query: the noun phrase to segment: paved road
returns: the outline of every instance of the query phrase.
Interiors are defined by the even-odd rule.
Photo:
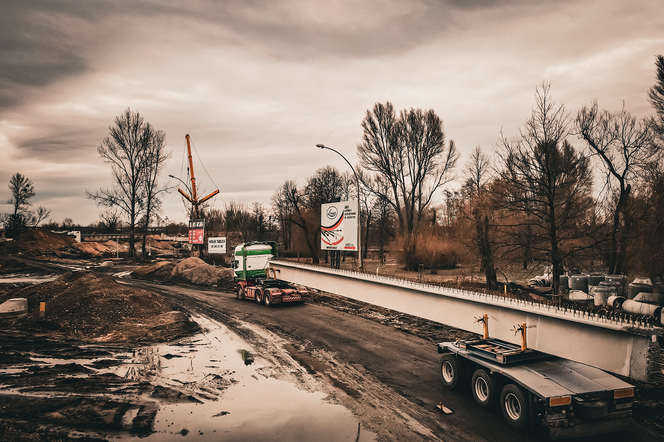
[[[186,308],[224,323],[260,348],[267,336],[260,337],[261,328],[248,330],[242,323],[256,324],[283,339],[282,346],[310,373],[317,373],[339,392],[335,398],[354,412],[365,427],[379,434],[384,440],[485,441],[505,442],[537,440],[534,436],[511,428],[503,420],[499,410],[483,410],[476,405],[469,391],[451,392],[442,387],[439,377],[437,348],[429,342],[394,328],[324,306],[309,304],[267,308],[246,300],[237,300],[232,293],[196,290],[179,287],[150,285],[174,299]],[[579,439],[586,442],[625,441],[651,442],[661,440],[660,436],[636,425],[630,432],[592,438]],[[435,407],[440,402],[455,412],[446,416]]]

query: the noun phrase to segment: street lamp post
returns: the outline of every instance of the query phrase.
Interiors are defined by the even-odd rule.
[[[185,182],[181,179],[180,178],[173,175],[168,175],[169,177],[177,180],[181,182],[185,187],[191,196],[191,191],[189,187],[186,182]],[[188,196],[188,198],[192,198],[189,196]]]
[[[363,270],[363,263],[361,243],[361,207],[360,188],[360,184],[359,177],[351,163],[346,159],[346,157],[336,150],[322,144],[317,144],[316,147],[323,149],[327,149],[333,151],[344,159],[351,169],[354,175],[355,175],[358,193],[358,234],[357,239],[358,251],[359,267],[362,272]]]

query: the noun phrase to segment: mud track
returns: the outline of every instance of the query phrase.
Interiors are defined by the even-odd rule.
[[[498,409],[482,410],[475,404],[469,391],[451,392],[441,387],[435,342],[466,337],[470,334],[438,325],[422,324],[421,320],[367,305],[356,305],[328,294],[316,294],[312,302],[302,305],[286,305],[269,308],[247,301],[237,300],[232,293],[196,290],[182,287],[160,286],[154,288],[187,310],[208,316],[226,325],[253,345],[259,356],[288,371],[294,364],[305,368],[332,400],[348,408],[357,416],[363,427],[377,433],[380,441],[521,441],[538,440],[538,435],[514,430],[506,425]],[[661,441],[657,428],[648,428],[638,425],[631,432],[583,439],[587,441]],[[435,406],[441,402],[453,410],[455,414],[445,415]],[[280,372],[273,375],[293,378],[292,373]],[[304,385],[306,381],[302,376],[299,381]]]
[[[363,428],[376,433],[378,441],[535,441],[535,435],[513,430],[505,424],[498,410],[483,410],[476,405],[468,391],[452,392],[443,389],[439,377],[435,342],[469,338],[467,333],[377,307],[351,301],[330,294],[315,293],[311,301],[303,305],[286,305],[269,308],[235,298],[231,291],[162,284],[126,279],[125,286],[159,293],[184,312],[210,318],[223,324],[252,345],[256,358],[264,359],[269,367],[262,375],[291,381],[304,390],[325,392],[331,401],[342,405],[353,412]],[[54,327],[53,332],[45,329],[0,332],[3,366],[29,364],[32,357],[67,359],[73,360],[53,372],[35,367],[22,374],[7,373],[0,380],[4,390],[0,400],[0,440],[13,441],[81,440],[98,441],[107,439],[90,434],[130,434],[139,437],[150,433],[156,411],[153,397],[184,403],[199,400],[179,390],[92,372],[77,362],[77,358],[95,356],[101,365],[111,365],[134,352],[137,345],[83,345],[76,335],[64,336]],[[627,433],[584,439],[584,441],[661,441],[661,428],[651,422],[646,425],[639,423]],[[446,415],[435,407],[441,402],[455,413]],[[93,432],[72,435],[72,429]]]

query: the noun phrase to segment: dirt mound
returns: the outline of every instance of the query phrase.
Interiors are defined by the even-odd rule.
[[[109,240],[102,243],[101,243],[111,251],[114,252],[127,252],[128,250],[128,246],[122,244],[116,243],[118,242],[111,240]]]
[[[32,266],[20,261],[16,260],[12,258],[0,258],[0,275],[8,275],[18,273],[36,275],[48,274],[52,272],[50,272],[41,268]]]
[[[128,251],[128,246],[110,240],[103,242],[98,242],[86,241],[78,243],[74,243],[72,247],[80,252],[80,253],[94,257],[115,255],[117,253],[124,253]]]
[[[174,311],[172,307],[160,294],[118,283],[112,278],[105,275],[84,272],[70,273],[63,275],[54,281],[30,287],[0,296],[0,303],[7,297],[27,297],[29,316],[12,321],[18,327],[55,329],[69,337],[90,342],[161,342],[187,334],[197,328],[182,312]],[[41,301],[46,303],[45,318],[40,318],[39,313]]]
[[[169,261],[159,261],[153,265],[141,266],[135,269],[131,274],[132,278],[134,277],[153,280],[168,281],[175,266],[175,264]]]
[[[226,283],[233,280],[233,270],[228,268],[217,268],[206,263],[199,258],[195,257],[192,257],[181,260],[173,269],[170,278],[173,280],[182,280],[197,285],[217,285],[220,283]]]
[[[92,256],[100,256],[109,253],[109,248],[102,243],[94,242],[82,242],[78,243],[75,243],[71,246],[80,252]]]
[[[154,237],[149,236],[146,241],[146,245],[148,245],[153,248],[166,251],[174,251],[175,249],[171,244],[167,242],[159,241]]]
[[[2,248],[1,252],[8,253],[21,253],[35,254],[52,253],[66,249],[72,246],[75,242],[74,238],[65,234],[54,233],[48,229],[42,228],[32,228],[24,230],[14,241],[9,241],[2,243]]]

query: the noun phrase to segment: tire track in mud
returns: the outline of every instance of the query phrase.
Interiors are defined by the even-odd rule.
[[[306,391],[323,391],[330,401],[341,405],[352,412],[365,428],[379,435],[377,440],[388,440],[439,441],[443,440],[472,441],[477,440],[477,434],[468,434],[440,423],[436,411],[426,409],[432,404],[414,403],[402,394],[373,375],[361,364],[339,360],[336,353],[319,347],[307,340],[303,340],[279,324],[266,321],[267,328],[241,312],[230,314],[224,310],[218,301],[220,293],[187,288],[158,286],[153,287],[188,311],[209,317],[223,324],[254,347],[257,355],[269,363],[269,367],[259,371],[265,376],[290,381]],[[238,301],[256,309],[266,308],[244,301]]]

